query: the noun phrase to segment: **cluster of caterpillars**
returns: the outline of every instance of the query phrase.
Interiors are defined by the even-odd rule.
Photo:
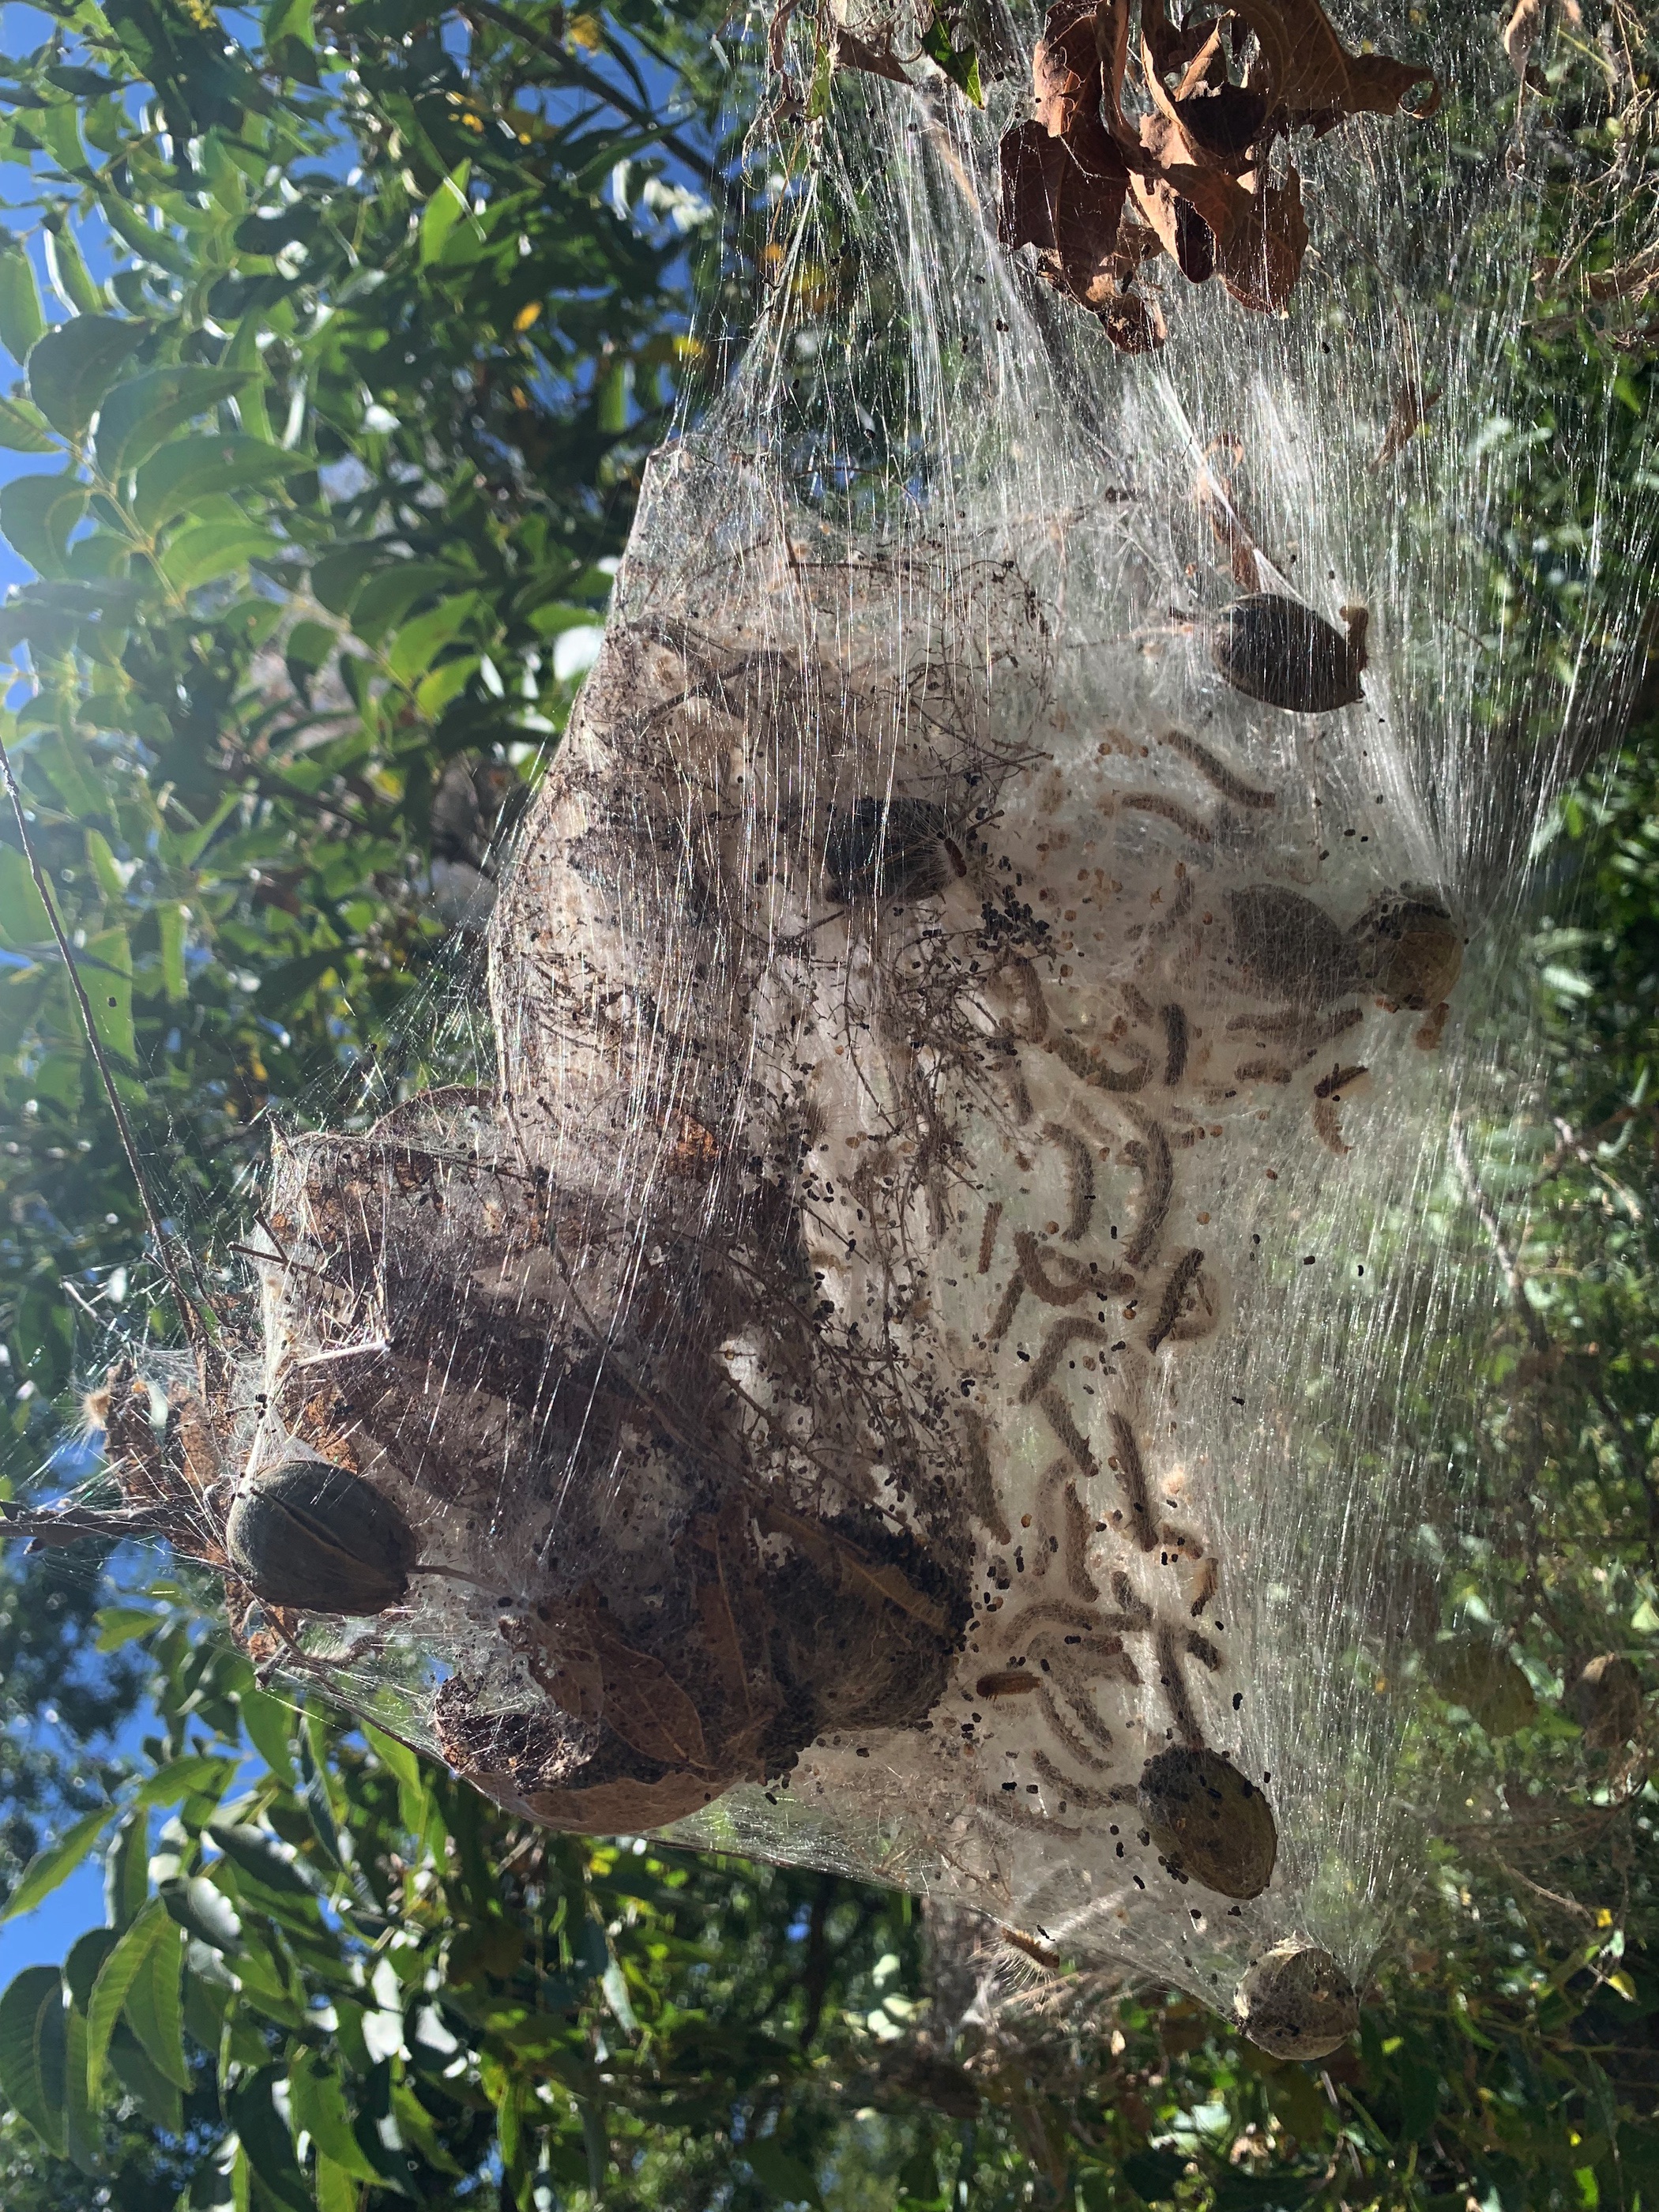
[[[1060,1817],[1137,1802],[1139,1760],[1108,1725],[1097,1692],[1155,1688],[1168,1723],[1164,1740],[1211,1760],[1190,1671],[1220,1674],[1224,1656],[1204,1618],[1218,1592],[1218,1565],[1198,1535],[1168,1519],[1135,1423],[1155,1360],[1216,1328],[1222,1294],[1204,1246],[1175,1239],[1178,1153],[1224,1132],[1208,1120],[1259,1087],[1307,1081],[1312,1133],[1333,1156],[1346,1153],[1338,1109],[1368,1070],[1340,1045],[1366,1018],[1364,1001],[1428,1015],[1415,1042],[1437,1043],[1462,951],[1450,917],[1434,896],[1406,889],[1377,896],[1349,928],[1301,890],[1239,877],[1245,849],[1232,809],[1261,820],[1279,802],[1196,738],[1170,728],[1164,740],[1224,802],[1211,815],[1162,791],[1115,792],[1099,801],[1103,811],[1152,816],[1182,841],[1225,854],[1201,915],[1191,868],[1178,862],[1156,919],[1121,928],[1114,973],[1085,987],[1096,1018],[1079,1037],[1052,1006],[1039,963],[1066,977],[1055,943],[1000,926],[979,940],[995,955],[992,995],[1002,1009],[991,1055],[1012,1109],[1017,1167],[1027,1172],[1046,1150],[1063,1194],[1041,1223],[1003,1194],[986,1196],[969,1249],[988,1301],[975,1345],[1002,1377],[1002,1403],[1037,1416],[1057,1452],[1015,1512],[998,1480],[999,1442],[988,1412],[969,1404],[958,1417],[966,1502],[989,1540],[987,1589],[957,1693],[969,1703],[1040,1716],[1040,1742],[1016,1726],[1029,1781],[978,1787],[975,1801],[989,1818],[1053,1836],[1079,1834]],[[928,898],[963,874],[945,811],[896,799],[886,859],[851,865],[880,842],[884,821],[877,802],[863,801],[830,839],[834,889],[848,896]],[[1127,1565],[1101,1569],[1094,1540],[1113,1534],[1137,1553],[1185,1568],[1178,1608],[1140,1594]],[[1105,1241],[1097,1231],[1102,1161],[1133,1172],[1134,1194]],[[1117,1401],[1080,1418],[1064,1387],[1084,1351]],[[1168,984],[1198,962],[1198,1018]],[[966,831],[961,843],[981,863],[988,841]],[[1150,1714],[1139,1757],[1158,1749]],[[1109,1488],[1115,1501],[1097,1520],[1095,1503]]]

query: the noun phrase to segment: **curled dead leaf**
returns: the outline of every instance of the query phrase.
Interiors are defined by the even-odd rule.
[[[1273,110],[1281,111],[1290,127],[1308,125],[1319,135],[1358,112],[1394,114],[1414,84],[1435,82],[1432,70],[1382,55],[1351,55],[1341,44],[1318,0],[1233,0],[1233,10],[1255,34],[1258,51],[1249,75],[1250,88],[1263,92]],[[1431,89],[1429,102],[1414,112],[1420,117],[1432,112],[1438,93]]]
[[[1413,372],[1406,374],[1395,395],[1383,441],[1371,466],[1378,470],[1403,452],[1418,429],[1424,425],[1442,396],[1440,390],[1425,391],[1419,375]]]
[[[554,1828],[586,1833],[641,1832],[658,1829],[700,1810],[720,1792],[716,1784],[703,1776],[672,1771],[653,1783],[621,1778],[582,1789],[533,1790],[522,1796],[513,1791],[508,1802],[523,1804],[536,1819]],[[492,1796],[503,1796],[502,1789],[490,1786],[496,1778],[475,1774],[470,1778]]]
[[[1277,313],[1282,309],[1299,273],[1310,236],[1302,205],[1300,177],[1291,167],[1283,185],[1267,185],[1249,195],[1249,214],[1236,227],[1218,264],[1218,271],[1231,295],[1243,306],[1262,312]]]
[[[1035,246],[1042,274],[1080,306],[1097,313],[1115,302],[1136,264],[1121,252],[1119,233],[1130,179],[1120,155],[1099,125],[1066,137],[1054,137],[1034,120],[1005,134],[1000,148],[1002,196],[998,235],[1006,246]]]
[[[1502,33],[1504,50],[1519,82],[1528,82],[1528,64],[1543,25],[1543,0],[1519,0]]]
[[[1297,169],[1271,182],[1267,167],[1274,141],[1304,127],[1319,136],[1356,113],[1395,114],[1416,86],[1430,88],[1413,113],[1430,114],[1439,100],[1431,70],[1386,55],[1349,53],[1316,0],[1238,0],[1224,20],[1206,4],[1173,12],[1174,0],[1139,0],[1138,62],[1132,76],[1131,0],[1055,0],[1033,56],[1034,116],[1004,136],[1000,237],[1010,246],[1033,245],[1046,278],[1100,319],[1115,344],[1133,352],[1163,342],[1163,314],[1131,291],[1136,270],[1152,252],[1167,252],[1189,283],[1219,276],[1234,298],[1256,312],[1280,313],[1299,273],[1309,238]],[[1133,113],[1125,106],[1126,88],[1145,100]]]

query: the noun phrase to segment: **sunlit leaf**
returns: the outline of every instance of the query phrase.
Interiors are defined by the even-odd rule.
[[[33,1910],[87,1860],[97,1840],[116,1815],[112,1806],[85,1814],[31,1860],[0,1910],[0,1923]]]
[[[273,555],[278,549],[276,541],[259,527],[244,521],[200,522],[179,532],[160,559],[159,566],[170,584],[181,592],[195,589],[244,568],[251,559]]]
[[[420,259],[424,265],[432,263],[442,253],[446,242],[461,217],[471,215],[471,204],[465,190],[471,169],[471,161],[464,161],[443,179],[427,204],[420,222]]]
[[[13,236],[0,242],[0,341],[16,362],[22,363],[47,327],[34,274],[26,247]]]
[[[100,416],[96,454],[99,469],[112,481],[141,465],[179,428],[234,396],[254,379],[256,370],[191,364],[162,366],[126,379],[108,396]]]
[[[99,314],[82,314],[41,337],[28,357],[29,396],[52,425],[70,437],[82,434],[109,395],[124,366],[147,334],[144,324]]]
[[[98,1972],[87,2009],[88,2039],[88,2097],[95,2106],[102,2095],[104,2068],[110,2040],[132,1985],[162,1934],[173,1941],[175,1954],[179,1932],[168,1917],[159,1898],[151,1899],[115,1942]]]
[[[23,1969],[0,1996],[0,2092],[53,2152],[64,2156],[66,2146],[65,2093],[67,2057],[63,1984],[58,1967],[40,1966]]]
[[[160,447],[138,470],[132,504],[135,517],[146,530],[155,532],[208,496],[275,484],[312,468],[313,463],[260,440],[234,434],[221,437],[202,434],[172,441]]]

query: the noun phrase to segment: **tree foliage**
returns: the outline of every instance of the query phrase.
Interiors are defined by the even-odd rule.
[[[337,1103],[368,1040],[398,1033],[447,929],[431,877],[434,797],[450,760],[530,761],[562,726],[574,672],[559,642],[600,621],[643,453],[665,428],[686,339],[690,255],[712,222],[709,114],[722,77],[692,9],[590,18],[562,40],[557,9],[441,14],[399,0],[339,9],[269,8],[259,46],[228,44],[210,11],[61,6],[45,44],[11,60],[0,99],[0,158],[32,164],[33,224],[0,252],[0,340],[27,369],[0,414],[0,439],[39,461],[0,489],[0,528],[37,575],[0,613],[0,644],[26,651],[34,681],[3,725],[113,1058],[167,1204],[197,1228],[228,1188],[261,1113]],[[3,1175],[10,1214],[5,1315],[24,1470],[75,1362],[76,1294],[108,1312],[159,1294],[135,1250],[140,1224],[38,898],[15,842],[0,856]],[[30,234],[52,284],[42,299]]]
[[[1507,1690],[1448,1673],[1437,1720],[1468,1760],[1474,1796],[1369,2006],[1360,2045],[1321,2070],[1274,2065],[1188,2002],[1066,1973],[1029,1986],[952,1917],[823,1876],[540,1834],[317,1699],[293,1711],[203,1624],[192,1595],[124,1561],[118,1590],[50,1558],[5,1568],[0,1662],[14,1723],[57,1701],[60,1744],[14,1724],[0,1743],[10,1850],[18,1914],[89,1857],[106,1867],[106,1923],[0,1993],[0,2197],[10,2212],[51,2205],[384,2212],[392,2206],[968,2207],[1629,2206],[1659,2202],[1659,1941],[1648,1747],[1589,1741],[1572,1691],[1587,1657],[1615,1650],[1651,1677],[1659,1616],[1653,1013],[1659,920],[1657,702],[1645,697],[1613,775],[1586,778],[1555,825],[1564,867],[1534,969],[1553,1062],[1551,1119],[1480,1174],[1515,1294],[1488,1337],[1458,1346],[1457,1448],[1478,1511],[1437,1562],[1451,1631],[1482,1639]],[[47,0],[42,43],[0,64],[0,155],[31,174],[0,258],[0,340],[18,366],[0,428],[19,471],[0,490],[0,528],[35,577],[0,613],[20,680],[0,720],[153,1178],[214,1273],[267,1116],[336,1118],[488,1048],[410,1017],[488,897],[490,833],[562,727],[648,449],[688,375],[720,368],[686,333],[694,292],[740,310],[759,260],[720,192],[738,37],[716,7],[269,3],[257,18],[180,0]],[[1458,117],[1448,161],[1531,162],[1549,252],[1492,448],[1509,471],[1483,554],[1492,666],[1528,671],[1526,716],[1547,725],[1574,679],[1554,648],[1586,596],[1656,598],[1651,553],[1633,533],[1590,561],[1596,491],[1551,455],[1598,447],[1621,499],[1650,471],[1652,42],[1626,0],[1530,39],[1520,117]],[[73,1451],[74,1384],[121,1334],[167,1342],[175,1324],[20,846],[0,829],[0,1297],[13,1486]],[[142,1693],[155,1733],[130,1758],[100,1755]]]

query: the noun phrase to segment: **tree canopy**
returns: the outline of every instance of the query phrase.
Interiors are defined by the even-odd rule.
[[[1,1843],[15,1917],[94,1856],[106,1867],[106,1923],[0,1993],[0,2194],[6,2204],[385,2212],[389,2206],[965,2207],[1629,2206],[1659,2202],[1659,1968],[1649,1735],[1607,1744],[1572,1695],[1585,1659],[1616,1651],[1652,1680],[1659,1608],[1653,1035],[1659,907],[1659,703],[1649,685],[1553,825],[1562,866],[1524,977],[1553,1050],[1553,1095],[1489,1207],[1496,1235],[1526,1214],[1511,1309],[1458,1352],[1457,1449],[1486,1506],[1442,1571],[1466,1664],[1440,1702],[1480,1778],[1354,2049],[1321,2069],[1276,2065],[1182,1998],[1032,1972],[953,1917],[825,1876],[537,1832],[319,1697],[295,1711],[213,1627],[206,1597],[154,1559],[53,1554],[0,1565]],[[681,405],[716,387],[766,275],[765,201],[728,193],[761,59],[720,7],[273,1],[257,15],[183,0],[52,0],[26,13],[39,45],[0,58],[0,151],[13,197],[0,251],[0,337],[16,375],[0,406],[0,529],[33,576],[0,612],[16,671],[0,725],[150,1177],[219,1301],[234,1298],[242,1201],[271,1119],[342,1121],[488,1057],[471,1025],[416,1014],[474,949],[500,838],[565,721],[626,536],[643,458]],[[1494,442],[1514,461],[1485,550],[1492,656],[1534,675],[1532,712],[1561,696],[1552,642],[1584,580],[1594,490],[1552,459],[1563,422],[1595,422],[1623,492],[1653,492],[1653,27],[1615,0],[1528,40],[1521,101],[1551,243]],[[21,845],[0,820],[0,1310],[10,1493],[86,1469],[76,1394],[122,1342],[176,1343],[177,1321]],[[1460,118],[1449,159],[1510,159],[1509,111]],[[1632,537],[1614,550],[1655,604],[1653,550]]]

